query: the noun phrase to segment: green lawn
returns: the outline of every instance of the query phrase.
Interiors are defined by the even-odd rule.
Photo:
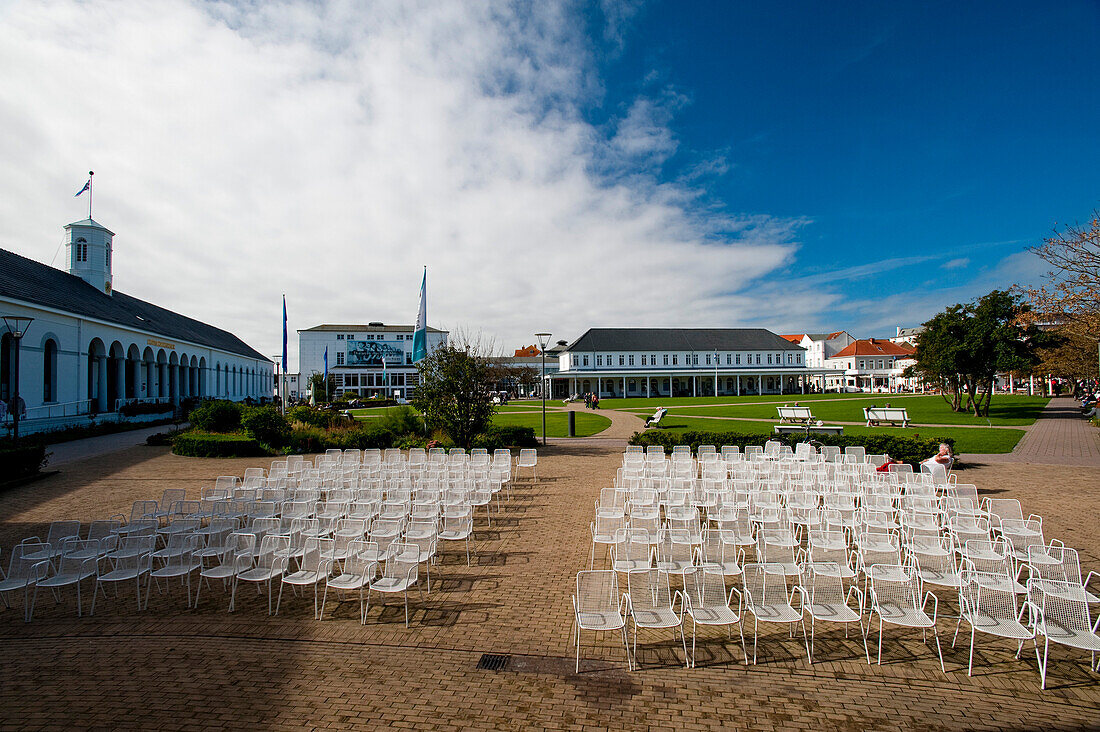
[[[494,424],[502,426],[521,426],[535,428],[536,436],[541,438],[542,422],[542,415],[541,411],[524,413],[520,412],[500,413],[494,416]],[[579,438],[597,434],[610,426],[612,420],[597,414],[582,412],[578,412],[576,418],[576,434]],[[548,437],[566,437],[568,428],[566,412],[548,412],[546,416],[546,433]]]
[[[1024,434],[1024,430],[956,427],[936,428],[870,428],[859,426],[844,426],[844,435],[860,435],[883,434],[913,436],[919,434],[925,437],[951,437],[955,439],[956,450],[961,453],[1006,453],[1012,450]],[[773,434],[774,423],[723,419],[694,418],[671,413],[662,420],[662,429],[673,431],[683,431],[690,430],[724,432],[742,432],[760,434]]]
[[[893,406],[906,408],[911,421],[917,424],[987,425],[1016,426],[1033,424],[1047,402],[1047,398],[1010,395],[995,396],[990,406],[989,422],[984,418],[976,418],[969,413],[954,413],[939,395],[904,397],[894,395],[877,395],[851,399],[812,402],[801,397],[785,402],[792,404],[796,402],[810,407],[814,417],[827,422],[834,421],[854,422],[863,421],[862,408],[872,405],[883,406],[887,401]],[[749,419],[777,419],[776,405],[751,402],[718,406],[689,406],[671,407],[670,414],[704,417],[739,417]],[[696,404],[705,404],[707,400],[695,400]]]
[[[381,416],[388,410],[396,408],[394,407],[374,407],[370,408],[366,408],[350,410],[353,417],[357,419],[376,418]]]
[[[704,404],[736,404],[760,402],[777,402],[782,403],[794,401],[818,401],[851,398],[859,398],[864,395],[847,393],[817,394],[791,394],[781,395],[775,394],[732,396],[702,397],[604,398],[600,400],[600,407],[610,409],[644,410],[651,412],[659,406],[665,407],[686,406]],[[906,395],[887,395],[891,397],[903,397]]]

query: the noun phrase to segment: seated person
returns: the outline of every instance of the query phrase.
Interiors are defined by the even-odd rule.
[[[658,407],[654,414],[650,417],[646,419],[645,427],[647,427],[661,419],[665,411],[664,407]]]
[[[954,461],[950,446],[946,443],[940,443],[937,454],[921,462],[922,467],[927,465],[930,471],[934,474],[941,469],[945,474],[950,471]]]

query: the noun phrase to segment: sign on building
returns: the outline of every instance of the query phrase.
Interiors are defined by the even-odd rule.
[[[347,354],[346,363],[350,366],[381,366],[384,361],[388,365],[404,365],[404,350],[400,347],[391,343],[376,341],[350,340],[347,343]]]

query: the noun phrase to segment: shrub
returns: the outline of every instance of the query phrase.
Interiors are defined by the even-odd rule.
[[[342,419],[342,415],[338,413],[326,411],[305,405],[301,405],[288,410],[287,416],[292,420],[303,424],[324,429],[332,426],[336,418]]]
[[[475,448],[483,448],[491,451],[500,448],[513,448],[536,447],[538,444],[534,428],[517,426],[495,426],[474,437],[471,446]]]
[[[134,402],[124,404],[119,410],[122,415],[129,417],[141,415],[156,414],[162,414],[174,412],[175,408],[173,404],[169,402],[154,403],[150,402]]]
[[[218,400],[205,403],[191,410],[188,418],[192,425],[201,431],[221,433],[230,433],[239,429],[241,422],[241,406],[233,402],[222,400]]]
[[[160,432],[148,436],[146,440],[146,445],[151,446],[171,446],[176,433],[172,432]]]
[[[211,433],[200,431],[189,431],[178,434],[173,441],[172,452],[177,455],[192,457],[250,457],[268,454],[255,438],[240,434]]]
[[[263,444],[276,448],[284,446],[290,435],[290,426],[288,421],[273,405],[263,407],[249,407],[244,409],[241,419],[241,425],[246,433]]]
[[[46,447],[44,443],[35,441],[36,442],[24,442],[17,446],[7,444],[0,447],[0,480],[6,481],[18,479],[34,475],[40,471],[47,463]]]
[[[422,435],[424,431],[423,421],[410,406],[397,406],[387,409],[380,417],[375,420],[376,425],[398,435]]]
[[[811,433],[810,438],[824,445],[837,446],[842,449],[849,446],[863,446],[870,454],[888,454],[893,458],[917,467],[920,462],[936,453],[941,442],[948,443],[954,449],[954,438],[920,438],[890,435],[872,435],[858,436]],[[805,440],[805,434],[765,435],[736,432],[712,432],[686,431],[682,433],[650,430],[642,433],[635,433],[630,439],[631,445],[662,445],[666,451],[677,445],[690,445],[693,452],[702,444],[710,444],[719,447],[726,445],[735,445],[742,449],[747,445],[762,445],[769,440],[775,440],[792,447]]]

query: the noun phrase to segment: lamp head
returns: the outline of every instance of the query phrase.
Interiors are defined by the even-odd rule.
[[[14,338],[19,339],[24,336],[33,318],[27,317],[3,316],[4,323],[8,331]]]
[[[552,334],[544,332],[534,334],[538,341],[541,350],[545,351],[546,346]]]

